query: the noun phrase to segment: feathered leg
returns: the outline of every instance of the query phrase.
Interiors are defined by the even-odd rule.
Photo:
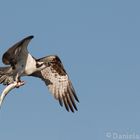
[[[19,87],[24,85],[25,83],[25,82],[20,80],[20,77],[23,72],[23,70],[19,70],[16,74],[15,79],[16,84],[17,82],[16,88],[20,88]]]

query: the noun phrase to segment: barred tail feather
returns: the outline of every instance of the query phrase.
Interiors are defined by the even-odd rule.
[[[0,84],[9,85],[9,84],[14,82],[14,79],[12,75],[13,71],[12,67],[8,66],[10,67],[0,67]]]

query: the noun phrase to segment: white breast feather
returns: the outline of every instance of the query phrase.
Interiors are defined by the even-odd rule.
[[[25,74],[30,75],[28,74],[32,74],[35,70],[36,72],[36,62],[33,57],[29,54],[28,54],[25,66]]]

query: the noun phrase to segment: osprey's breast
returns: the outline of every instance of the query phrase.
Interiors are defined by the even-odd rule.
[[[19,60],[17,65],[17,69],[19,72],[20,70],[22,74],[20,75],[29,75],[36,71],[36,61],[29,53],[22,51],[22,52],[19,57]]]
[[[26,59],[25,65],[24,72],[25,75],[29,75],[36,71],[36,62],[34,58],[29,54],[28,55]]]

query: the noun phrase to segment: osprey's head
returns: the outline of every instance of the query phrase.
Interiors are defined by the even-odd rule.
[[[46,68],[46,64],[44,62],[38,61],[36,59],[36,67],[37,71],[39,71],[45,68]]]

